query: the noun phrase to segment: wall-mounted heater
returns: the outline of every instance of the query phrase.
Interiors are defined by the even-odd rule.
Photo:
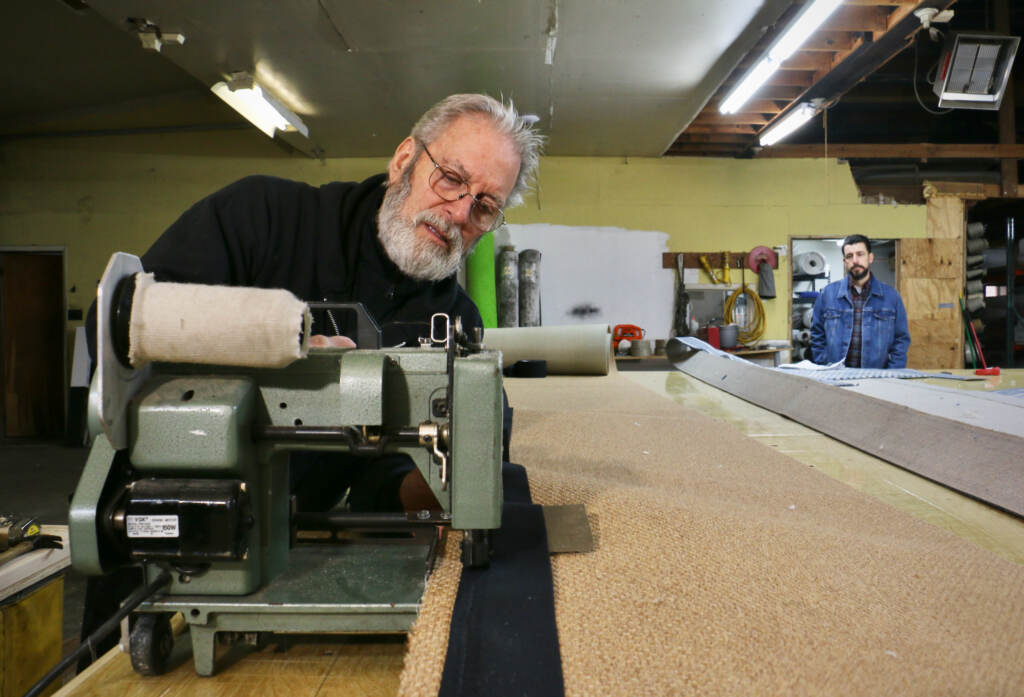
[[[933,86],[934,91],[939,98],[938,107],[945,108],[998,110],[1001,103],[1020,41],[1019,37],[997,35],[981,33],[965,33],[951,32],[948,37],[941,54],[938,73]]]

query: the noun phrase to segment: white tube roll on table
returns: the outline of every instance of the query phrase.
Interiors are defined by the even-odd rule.
[[[136,368],[153,361],[272,368],[284,367],[307,355],[311,316],[308,306],[287,290],[156,282],[153,274],[140,274],[136,276],[129,332],[129,360]]]
[[[611,330],[608,324],[574,325],[508,328],[490,328],[486,330],[484,340],[487,349],[501,350],[503,366],[509,366],[520,360],[546,360],[547,372],[553,374],[582,374],[605,375],[609,372],[611,360]]]

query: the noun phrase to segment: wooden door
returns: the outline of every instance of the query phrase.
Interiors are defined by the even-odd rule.
[[[917,369],[962,368],[964,347],[959,299],[964,285],[964,245],[965,207],[961,197],[936,195],[928,199],[926,225],[928,237],[923,239],[902,239],[899,243],[898,289],[906,307],[911,344],[908,354],[908,367]]]
[[[0,252],[0,365],[3,381],[3,398],[0,404],[0,419],[5,437],[55,437],[64,434],[64,385],[63,258],[61,252]]]

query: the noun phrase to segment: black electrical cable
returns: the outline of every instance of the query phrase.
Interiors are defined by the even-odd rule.
[[[118,627],[122,619],[171,580],[171,573],[165,569],[150,583],[139,588],[127,597],[119,611],[100,626],[81,643],[77,649],[66,657],[37,682],[25,693],[24,697],[38,697],[52,682],[86,653],[95,651],[95,644],[102,640],[114,629]]]
[[[919,94],[918,85],[918,53],[919,35],[912,40],[914,44],[914,58],[912,76],[912,84],[915,97],[920,106],[927,112],[934,115],[944,115],[952,112],[955,109],[942,109],[936,110],[932,109],[926,105]]]

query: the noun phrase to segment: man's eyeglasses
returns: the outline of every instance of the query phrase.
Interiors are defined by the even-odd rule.
[[[502,208],[486,195],[472,195],[469,190],[469,185],[464,178],[454,171],[438,164],[427,148],[425,143],[420,143],[434,167],[428,179],[429,186],[440,197],[448,202],[458,201],[467,196],[471,196],[473,201],[469,213],[469,222],[476,228],[486,233],[497,229],[505,222]]]

